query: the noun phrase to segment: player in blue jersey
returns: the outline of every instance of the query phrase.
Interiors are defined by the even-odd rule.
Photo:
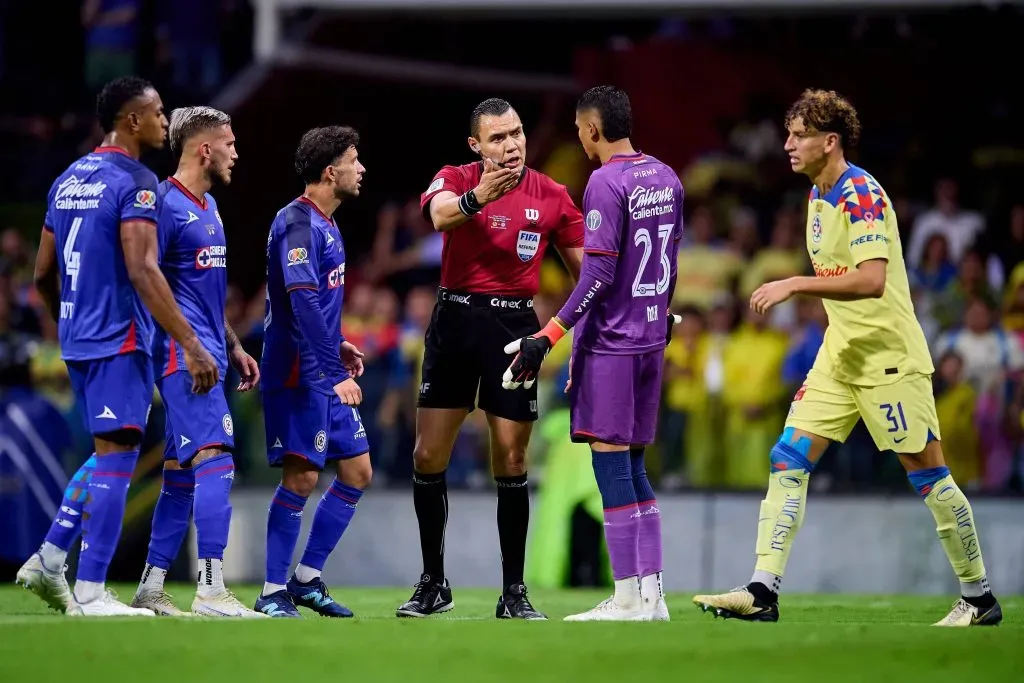
[[[166,409],[166,437],[163,487],[154,512],[147,565],[131,606],[152,609],[157,615],[178,616],[186,614],[176,607],[164,589],[164,580],[187,532],[190,512],[194,515],[198,545],[198,586],[191,612],[204,616],[263,617],[242,604],[224,585],[222,565],[231,518],[229,495],[234,477],[233,448],[233,423],[225,395],[224,380],[229,359],[241,376],[240,391],[252,390],[259,381],[258,363],[245,352],[225,319],[226,277],[226,250],[224,228],[217,205],[210,191],[214,185],[227,186],[238,155],[229,115],[209,107],[185,107],[171,113],[169,138],[172,152],[181,156],[174,176],[161,183],[158,190],[161,267],[178,304],[205,347],[214,355],[222,380],[207,394],[193,394],[181,349],[165,331],[157,329],[152,347],[157,386]]]
[[[670,619],[662,589],[662,550],[660,512],[644,466],[644,447],[654,442],[661,394],[664,353],[673,320],[667,309],[675,287],[677,255],[682,234],[683,187],[673,170],[652,156],[635,151],[630,141],[632,126],[631,104],[625,92],[609,85],[590,89],[577,101],[576,124],[580,140],[588,157],[603,164],[590,177],[584,197],[585,231],[584,256],[580,280],[563,307],[540,332],[508,344],[505,352],[518,354],[505,375],[504,388],[513,389],[533,383],[545,354],[571,328],[576,328],[570,369],[571,439],[591,445],[594,472],[603,501],[605,534],[615,582],[614,595],[589,611],[566,618],[573,621],[641,621]]]
[[[268,458],[272,466],[282,467],[282,480],[271,502],[268,519],[265,586],[254,608],[273,617],[300,617],[296,604],[328,617],[350,617],[353,613],[331,598],[320,575],[325,563],[346,529],[372,473],[366,434],[357,408],[363,395],[354,378],[362,374],[362,353],[340,334],[346,263],[342,236],[332,215],[344,200],[358,196],[364,168],[358,159],[358,134],[352,128],[333,126],[309,130],[301,139],[295,157],[295,169],[305,184],[304,194],[279,211],[270,229],[267,250],[267,300],[264,347],[261,365]],[[303,557],[289,580],[288,573],[300,530],[303,509],[328,461],[334,464],[337,476],[319,502]]]
[[[74,476],[44,544],[19,571],[18,579],[55,609],[80,616],[153,615],[151,610],[127,607],[105,589],[106,573],[119,538],[127,491],[150,408],[154,383],[150,346],[153,334],[152,316],[182,347],[195,392],[208,392],[218,381],[217,365],[179,309],[158,264],[157,219],[157,179],[138,159],[144,149],[162,148],[168,126],[159,94],[144,80],[128,76],[108,83],[97,97],[97,115],[106,134],[100,147],[77,161],[58,177],[51,188],[35,269],[36,286],[58,324],[61,349],[77,399],[95,443],[95,453]],[[70,595],[62,572],[67,550],[81,531],[82,539],[75,589]]]

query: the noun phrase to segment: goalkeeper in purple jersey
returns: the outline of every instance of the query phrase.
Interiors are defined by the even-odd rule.
[[[673,319],[667,308],[675,285],[678,248],[682,233],[682,185],[673,170],[652,156],[635,151],[630,141],[632,122],[629,97],[619,89],[604,85],[585,92],[577,104],[576,125],[587,156],[603,164],[590,178],[584,197],[584,257],[580,281],[559,313],[539,333],[508,344],[505,352],[518,354],[504,376],[507,390],[532,385],[546,352],[571,328],[576,327],[570,375],[571,439],[591,444],[593,467],[604,505],[604,528],[615,581],[615,594],[588,612],[567,617],[571,621],[636,621],[669,620],[662,588],[662,553],[659,509],[644,466],[644,447],[654,442],[661,393],[663,358]]]

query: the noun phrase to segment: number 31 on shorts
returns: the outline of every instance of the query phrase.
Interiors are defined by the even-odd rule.
[[[879,409],[885,412],[885,419],[889,422],[891,426],[888,430],[889,433],[895,433],[901,431],[906,432],[908,428],[901,401],[894,404],[889,403],[879,404]]]

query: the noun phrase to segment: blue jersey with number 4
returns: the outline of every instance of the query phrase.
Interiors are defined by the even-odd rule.
[[[138,351],[149,355],[153,332],[153,320],[129,280],[122,247],[120,226],[123,222],[139,220],[153,223],[155,229],[157,217],[157,179],[155,174],[119,147],[100,147],[75,162],[57,178],[50,189],[44,228],[54,233],[61,283],[61,298],[58,330],[64,360],[89,360]]]

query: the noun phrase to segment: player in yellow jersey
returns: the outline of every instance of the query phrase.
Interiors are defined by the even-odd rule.
[[[997,625],[1002,619],[1001,609],[989,588],[971,506],[945,466],[930,376],[934,372],[924,335],[914,313],[895,214],[887,194],[870,174],[845,160],[844,149],[855,146],[861,129],[856,112],[849,102],[832,91],[806,90],[788,112],[786,148],[793,170],[812,179],[807,225],[807,247],[816,275],[766,283],[751,295],[750,306],[760,314],[798,294],[822,297],[830,323],[814,364],[792,402],[784,432],[772,450],[768,491],[760,507],[755,570],[749,584],[725,594],[694,596],[695,604],[720,616],[755,621],[778,621],[778,594],[788,555],[804,517],[809,475],[829,444],[845,440],[861,417],[879,450],[895,450],[911,481],[936,520],[939,539],[960,582],[962,596],[937,626]]]

